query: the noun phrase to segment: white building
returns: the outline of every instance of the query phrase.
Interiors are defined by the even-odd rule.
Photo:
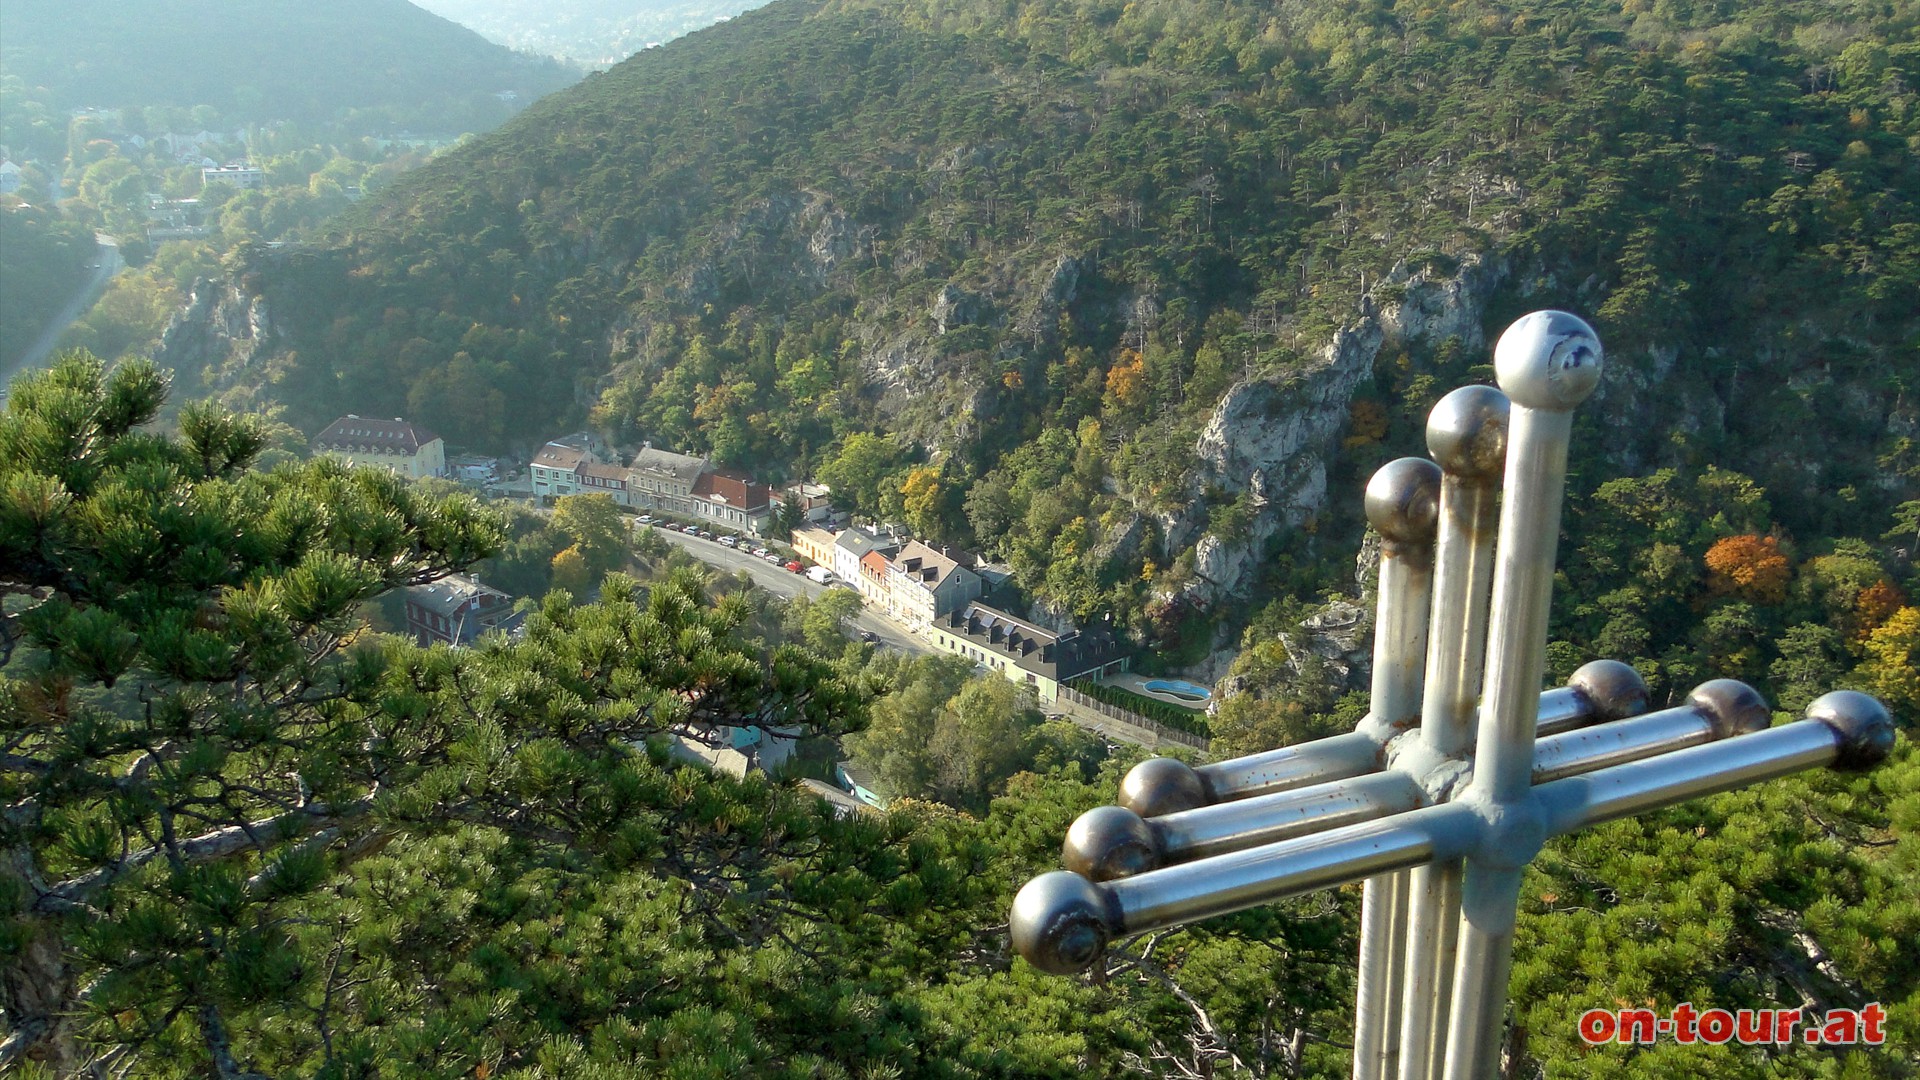
[[[330,457],[352,465],[381,467],[410,478],[446,475],[444,441],[433,432],[398,418],[389,421],[349,415],[338,420],[314,437],[310,447],[315,456]]]

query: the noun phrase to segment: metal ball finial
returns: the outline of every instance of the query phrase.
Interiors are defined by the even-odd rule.
[[[1689,695],[1689,703],[1713,721],[1715,738],[1725,738],[1764,730],[1771,725],[1772,717],[1771,709],[1762,695],[1746,683],[1731,679],[1714,679],[1699,685]]]
[[[1859,691],[1831,691],[1812,702],[1806,710],[1806,718],[1820,720],[1841,737],[1841,750],[1832,767],[1848,771],[1866,770],[1877,766],[1891,755],[1896,737],[1895,728],[1890,714],[1878,699]]]
[[[1212,801],[1200,776],[1186,763],[1174,758],[1159,757],[1145,760],[1133,767],[1123,780],[1120,788],[1119,805],[1144,818],[1150,818],[1206,805]]]
[[[1589,701],[1598,720],[1605,722],[1636,716],[1647,711],[1650,703],[1650,691],[1643,677],[1629,665],[1617,660],[1595,660],[1584,665],[1575,671],[1568,684]]]
[[[1424,458],[1404,457],[1387,463],[1374,473],[1366,488],[1364,503],[1367,520],[1389,544],[1429,544],[1434,542],[1438,519],[1438,501],[1441,473],[1439,466]]]
[[[1515,404],[1538,410],[1564,412],[1582,403],[1597,386],[1603,366],[1603,348],[1593,328],[1579,317],[1563,311],[1549,310],[1526,314],[1509,327],[1496,344],[1494,360],[1499,386]]]
[[[1013,903],[1010,920],[1010,937],[1017,952],[1036,968],[1051,974],[1068,975],[1077,973],[1092,965],[1103,953],[1116,927],[1107,898],[1095,885],[1079,875],[1064,871],[1053,871],[1035,878],[1020,890]]]
[[[1430,412],[1426,433],[1429,454],[1450,477],[1474,483],[1488,483],[1496,480],[1503,474],[1510,403],[1506,396],[1493,386],[1474,385],[1459,388],[1444,396]]]
[[[1149,824],[1134,812],[1119,806],[1101,806],[1086,812],[1074,821],[1063,845],[1063,861],[1067,868],[1094,881],[1105,881],[1133,875],[1157,868],[1162,864],[1162,852],[1158,837]]]

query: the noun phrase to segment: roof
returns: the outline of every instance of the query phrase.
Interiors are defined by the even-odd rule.
[[[727,470],[711,470],[701,475],[692,488],[693,496],[751,512],[764,510],[768,507],[772,493],[770,488],[743,474]]]
[[[847,551],[858,557],[863,557],[867,552],[876,551],[890,552],[898,546],[891,540],[883,538],[865,529],[858,527],[850,527],[839,534],[834,542],[836,547]]]
[[[570,471],[579,467],[589,456],[586,451],[577,448],[565,446],[557,442],[549,442],[538,451],[532,461],[532,465]]]
[[[412,456],[425,446],[439,439],[438,435],[429,430],[401,419],[385,420],[365,418],[350,414],[337,420],[313,438],[312,448],[316,451]]]
[[[1018,668],[1064,682],[1097,669],[1124,655],[1121,645],[1103,625],[1085,631],[1071,630],[1056,632],[983,603],[972,602],[949,614],[942,622],[945,629],[985,649],[1013,660]]]
[[[453,574],[431,584],[410,587],[405,590],[406,603],[451,618],[465,611],[485,614],[501,608],[511,608],[515,601],[511,595],[464,575]]]
[[[627,479],[628,470],[618,466],[595,463],[587,463],[581,471],[584,476],[594,477],[606,480],[618,481],[620,486],[624,487]]]
[[[868,552],[860,558],[861,567],[877,577],[884,576],[890,564],[886,555],[877,550]]]
[[[803,542],[820,547],[832,547],[835,543],[835,535],[830,531],[815,527],[800,527],[792,530],[792,541],[797,546]]]
[[[817,796],[829,803],[837,817],[846,817],[856,813],[870,814],[877,812],[876,808],[838,788],[813,778],[802,778],[799,782],[799,786],[809,793]]]
[[[936,549],[919,541],[911,541],[892,560],[894,568],[917,584],[930,589],[937,589],[940,584],[963,567],[953,556],[943,549]]]
[[[635,457],[631,467],[635,471],[645,472],[657,475],[670,476],[691,485],[707,467],[706,459],[658,449],[649,446],[642,449]]]

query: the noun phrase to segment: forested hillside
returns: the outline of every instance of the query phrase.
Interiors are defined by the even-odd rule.
[[[1326,508],[1325,477],[1352,484],[1392,445],[1406,445],[1433,396],[1481,364],[1484,333],[1527,306],[1560,305],[1592,315],[1617,362],[1585,444],[1617,470],[1718,463],[1796,497],[1776,501],[1783,528],[1876,535],[1915,482],[1903,444],[1920,277],[1920,221],[1915,215],[1914,5],[1882,3],[1370,5],[1069,4],[1048,0],[1003,10],[974,3],[779,3],[599,74],[358,210],[335,247],[257,259],[246,284],[272,300],[279,336],[250,385],[270,385],[307,425],[352,410],[414,414],[476,447],[524,446],[589,418],[617,438],[712,452],[718,460],[798,476],[859,448],[870,508],[900,515],[899,485],[924,465],[918,526],[1010,558],[1033,593],[1059,612],[1119,611],[1141,632],[1172,633],[1186,611],[1262,588],[1258,567]],[[1261,435],[1261,412],[1297,408],[1311,415],[1299,446]]]
[[[402,0],[344,0],[320,5],[274,0],[236,4],[207,0],[124,3],[107,0],[6,0],[1,5],[0,67],[30,88],[45,87],[61,109],[89,107],[209,106],[231,122],[258,123],[281,120],[318,125],[352,117],[368,131],[385,125],[454,133],[488,127],[512,110],[493,96],[512,91],[522,103],[569,82],[573,75],[552,61],[520,55]],[[474,120],[492,111],[491,123]]]

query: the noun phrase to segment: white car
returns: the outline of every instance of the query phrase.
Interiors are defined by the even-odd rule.
[[[649,525],[653,523],[655,519],[650,515],[643,514],[638,517],[638,523],[645,525]]]
[[[732,547],[737,546],[738,541],[733,536],[721,536],[718,542],[725,546]]]

